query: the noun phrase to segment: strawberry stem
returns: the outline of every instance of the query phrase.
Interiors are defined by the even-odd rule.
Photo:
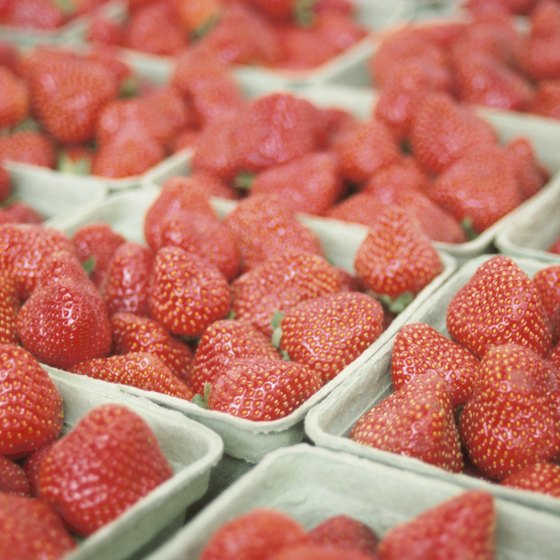
[[[280,345],[282,336],[282,332],[281,323],[283,318],[285,314],[281,311],[275,311],[271,320],[271,325],[273,332],[271,341],[275,348],[280,349]]]
[[[479,234],[475,231],[473,227],[473,223],[471,218],[467,217],[462,220],[460,225],[465,233],[466,236],[469,241],[473,240],[477,238]]]
[[[393,297],[381,294],[376,296],[380,301],[384,307],[392,313],[397,315],[403,311],[414,299],[414,295],[410,292],[405,292],[396,297]]]
[[[207,382],[204,385],[203,396],[198,393],[191,399],[191,403],[192,402],[205,409],[209,409],[209,405],[208,405],[212,387],[211,383]]]
[[[234,186],[238,189],[248,191],[251,187],[256,175],[254,173],[246,172],[240,172],[234,179]]]
[[[82,262],[82,267],[88,276],[91,276],[95,268],[96,263],[96,259],[92,256]]]
[[[314,9],[317,0],[298,0],[293,7],[293,18],[296,24],[301,27],[310,27],[314,24],[316,15]]]

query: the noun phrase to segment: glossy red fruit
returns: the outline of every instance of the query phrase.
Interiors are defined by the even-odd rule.
[[[23,464],[23,468],[29,481],[32,496],[37,498],[40,465],[47,452],[54,443],[54,441],[42,447],[27,457]]]
[[[68,532],[58,514],[47,504],[39,500],[2,493],[0,493],[0,525],[3,529],[0,533],[0,550],[9,554],[3,557],[7,559],[20,560],[54,560],[62,558],[76,548],[76,543]]]
[[[411,520],[393,527],[382,539],[378,549],[379,556],[384,560],[395,560],[405,558],[412,560],[418,560],[430,557],[437,557],[452,560],[461,560],[467,558],[476,558],[482,560],[492,560],[495,556],[495,538],[496,516],[492,495],[482,491],[466,491],[426,510]]]
[[[546,80],[548,81],[543,81],[538,84],[533,102],[529,109],[530,112],[547,117],[556,119],[560,119],[560,80]]]
[[[53,284],[68,281],[75,281],[82,284],[85,287],[90,287],[94,293],[96,291],[95,287],[90,284],[87,273],[75,254],[65,251],[59,251],[48,256],[44,261],[39,271],[36,284],[36,288],[41,288]]]
[[[52,446],[41,464],[39,476],[39,496],[59,513],[67,525],[81,535],[90,535],[115,519],[154,489],[172,476],[173,470],[161,449],[153,431],[141,416],[124,406],[116,404],[107,404],[93,409],[66,435]],[[86,501],[85,496],[96,497]],[[73,492],[67,492],[67,488],[72,488]]]
[[[30,131],[19,131],[0,138],[0,161],[9,161],[51,168],[55,168],[56,158],[55,147],[53,142],[47,135],[42,132]]]
[[[48,0],[20,0],[20,1],[11,1],[3,18],[3,23],[12,26],[30,30],[55,30],[64,24],[64,14],[58,7]]]
[[[0,273],[0,344],[15,344],[18,342],[17,333],[17,316],[20,306],[19,301],[16,294],[15,285],[11,278],[4,273]]]
[[[8,217],[13,222],[18,223],[39,224],[44,221],[44,217],[24,202],[15,202],[7,206],[3,210],[3,215]]]
[[[4,167],[0,166],[0,202],[3,202],[11,193],[11,180],[10,176],[7,171]]]
[[[378,301],[366,294],[354,292],[340,292],[306,300],[287,310],[279,325],[279,347],[288,355],[290,360],[308,365],[320,375],[324,384],[336,376],[348,365],[360,356],[382,333],[384,311]]]
[[[385,204],[369,192],[364,191],[360,191],[349,196],[331,207],[327,214],[328,217],[333,219],[360,224],[371,227],[375,225],[378,215],[383,211]]]
[[[533,282],[540,296],[541,303],[548,318],[555,338],[560,334],[559,330],[560,324],[555,324],[558,322],[560,311],[560,265],[551,265],[541,269],[536,272],[533,278]]]
[[[510,487],[549,495],[558,498],[560,497],[560,466],[554,463],[540,462],[529,466],[515,473],[508,476],[501,481],[502,485]]]
[[[3,404],[0,410],[0,454],[9,457],[18,457],[32,452],[56,439],[62,427],[63,412],[61,395],[55,385],[33,356],[23,349],[14,345],[1,344],[0,349],[0,384]]]
[[[454,421],[453,409],[447,385],[437,374],[426,374],[417,377],[399,390],[391,394],[360,417],[351,429],[350,438],[361,444],[385,451],[415,458],[450,472],[460,472],[463,467],[463,458],[461,450],[458,431]]]
[[[346,560],[374,560],[379,557],[376,555],[368,554],[355,550],[347,550],[343,548],[329,545],[311,544],[306,544],[287,547],[281,550],[277,553],[268,557],[271,560],[305,560],[311,558],[315,560],[336,560],[343,558]]]
[[[278,420],[290,414],[321,388],[320,376],[307,366],[302,364],[274,359],[252,358],[250,359],[236,359],[229,364],[227,368],[215,381],[208,400],[209,409],[226,413],[233,416],[257,422]]]
[[[27,117],[29,106],[28,92],[25,83],[6,67],[0,65],[0,87],[3,93],[0,105],[0,128],[12,127]]]
[[[558,78],[560,71],[560,58],[559,54],[560,40],[560,33],[558,25],[560,25],[560,10],[555,2],[548,0],[539,3],[531,15],[531,29],[527,48],[525,69],[529,76],[536,81]]]
[[[448,331],[452,338],[480,358],[484,355],[490,346],[508,343],[516,343],[532,349],[541,355],[546,355],[551,347],[551,333],[547,318],[535,285],[523,270],[511,259],[505,256],[495,256],[482,264],[462,288],[457,292],[448,306],[446,319]]]
[[[535,155],[534,148],[528,139],[523,137],[518,137],[509,142],[505,149],[513,160],[515,166],[518,184],[523,199],[529,198],[538,193],[547,182],[549,178],[549,173],[538,161]]]
[[[372,557],[375,553],[379,539],[375,532],[368,525],[357,519],[344,514],[340,514],[326,519],[311,529],[308,533],[314,543],[324,545],[334,546],[349,551],[355,550],[360,551]]]
[[[0,494],[4,493],[22,496],[31,496],[31,487],[27,476],[23,468],[16,463],[1,455],[0,456]]]

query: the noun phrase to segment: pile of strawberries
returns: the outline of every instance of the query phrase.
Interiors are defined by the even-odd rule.
[[[65,435],[61,434],[63,423],[63,402],[57,387],[33,356],[22,348],[12,344],[0,344],[0,392],[2,399],[0,410],[0,548],[4,557],[18,559],[39,558],[58,559],[77,546],[72,535],[87,537],[114,520],[153,489],[171,477],[173,470],[150,427],[137,413],[120,404],[105,404],[92,409]]]
[[[349,436],[359,443],[419,459],[451,472],[467,472],[478,477],[505,485],[560,497],[560,428],[560,265],[542,267],[531,279],[510,257],[496,256],[486,261],[454,296],[446,311],[447,337],[425,323],[414,323],[404,326],[396,336],[392,353],[391,376],[395,392],[364,414],[353,426]]]
[[[186,49],[194,48],[208,50],[226,64],[253,65],[285,69],[304,70],[316,67],[334,58],[367,35],[367,31],[355,19],[355,9],[352,0],[130,0],[128,4],[128,18],[122,23],[100,18],[94,19],[88,34],[89,41],[95,44],[120,46],[156,55],[177,56]]]
[[[258,508],[238,516],[222,525],[210,538],[200,555],[200,560],[235,560],[239,558],[265,558],[269,560],[352,560],[388,560],[440,558],[476,558],[482,560],[491,560],[495,553],[495,536],[496,514],[492,497],[485,492],[467,491],[432,507],[410,520],[394,526],[381,538],[367,525],[361,521],[345,514],[331,516],[307,531],[293,516],[274,509]]]
[[[560,118],[560,5],[553,0],[520,3],[525,5],[532,4],[533,9],[527,19],[527,29],[521,30],[508,9],[496,9],[496,5],[508,3],[499,1],[471,2],[480,5],[480,10],[472,9],[475,16],[473,21],[404,27],[384,39],[369,66],[372,80],[378,88],[382,89],[380,102],[385,119],[402,122],[413,115],[417,101],[425,91],[445,92],[466,103],[488,106],[504,110],[528,112],[556,119]]]

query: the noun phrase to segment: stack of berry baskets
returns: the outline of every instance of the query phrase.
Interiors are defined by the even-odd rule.
[[[251,545],[252,551],[265,549],[270,558],[310,558],[322,551],[322,558],[350,558],[358,560],[381,557],[394,559],[414,556],[418,550],[443,553],[445,557],[467,558],[470,552],[477,551],[480,558],[535,558],[551,560],[557,557],[557,517],[497,498],[492,499],[486,492],[468,492],[453,482],[443,481],[369,462],[351,456],[302,444],[273,452],[242,479],[237,481],[161,548],[149,556],[149,560],[201,559],[218,557],[228,560],[238,557],[228,554],[227,543],[235,542],[236,553]],[[454,534],[446,539],[442,536],[454,522],[462,531],[462,536]],[[259,531],[258,538],[251,538],[257,526]],[[273,538],[281,532],[284,538]],[[400,524],[398,532],[390,533]],[[455,521],[461,514],[461,524]],[[468,523],[469,532],[463,530]]]
[[[255,421],[216,410],[209,410],[192,402],[152,391],[148,392],[134,387],[119,385],[121,389],[136,395],[143,396],[168,408],[180,411],[218,432],[224,441],[226,455],[250,462],[257,462],[270,450],[300,442],[303,436],[303,419],[311,407],[322,399],[346,378],[351,376],[360,365],[367,368],[372,357],[393,334],[399,325],[404,324],[424,301],[445,282],[455,269],[455,260],[447,254],[434,251],[440,270],[427,285],[417,293],[413,300],[393,321],[386,329],[376,333],[371,342],[354,360],[334,375],[290,413],[279,418],[263,421]],[[144,224],[147,211],[159,197],[161,189],[144,189],[115,194],[95,209],[77,214],[73,219],[58,223],[56,227],[69,236],[88,224],[104,222],[127,240],[145,245]],[[315,231],[312,224],[307,224],[307,229],[318,238],[325,258],[344,275],[355,274],[354,259],[365,237],[362,232],[358,235],[351,229],[331,233],[327,228]],[[233,207],[222,200],[214,199],[216,213],[223,216],[232,211]],[[106,381],[95,381],[102,387]]]
[[[485,490],[498,497],[558,514],[560,510],[560,467],[554,462],[560,442],[555,424],[558,402],[556,333],[551,335],[555,302],[560,302],[556,270],[550,263],[502,255],[481,255],[464,264],[413,316],[375,356],[373,366],[361,370],[310,411],[305,420],[306,435],[318,446],[348,453],[404,470],[415,472],[469,488]],[[395,422],[401,410],[402,423]],[[439,419],[431,415],[437,407]]]

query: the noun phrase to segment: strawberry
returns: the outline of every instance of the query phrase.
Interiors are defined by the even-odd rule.
[[[370,177],[363,190],[377,196],[386,203],[392,203],[398,198],[397,195],[402,192],[417,191],[425,191],[430,184],[430,179],[417,163],[414,158],[407,158],[399,161],[393,164],[382,168],[377,171]]]
[[[44,218],[35,210],[25,203],[21,202],[16,202],[5,207],[2,212],[4,216],[7,216],[12,223],[16,223],[39,224],[43,222]]]
[[[310,558],[314,560],[338,560],[342,558],[345,560],[374,560],[379,557],[376,555],[368,554],[355,550],[346,550],[345,548],[328,545],[312,544],[303,544],[286,547],[271,556],[267,556],[267,560],[306,560]]]
[[[441,258],[417,223],[403,209],[388,206],[382,212],[360,245],[356,253],[354,265],[358,276],[366,286],[376,294],[393,298],[401,298],[405,293],[414,296],[432,281],[443,269]]]
[[[523,469],[504,478],[501,482],[502,485],[525,490],[546,494],[557,498],[560,497],[560,466],[554,463],[542,462],[530,465]]]
[[[199,337],[212,322],[226,317],[230,309],[230,290],[227,280],[217,268],[205,259],[193,253],[189,253],[178,247],[163,247],[156,254],[150,284],[150,302],[151,316],[172,333],[192,337]]]
[[[232,284],[232,308],[236,318],[248,321],[268,336],[273,335],[271,322],[275,312],[286,311],[302,301],[338,292],[341,285],[341,279],[338,270],[321,257],[307,252],[284,253],[272,258],[237,278]]]
[[[489,348],[481,361],[478,378],[472,399],[465,404],[460,417],[460,431],[462,440],[472,463],[486,476],[499,480],[537,462],[552,460],[560,451],[560,432],[556,425],[557,413],[551,390],[550,371],[543,360],[530,348],[510,343]]]
[[[536,92],[532,103],[528,110],[539,115],[556,119],[560,119],[560,80],[548,80],[540,82],[537,86]]]
[[[383,210],[385,206],[383,202],[369,192],[365,191],[359,191],[333,205],[326,215],[330,218],[343,221],[361,224],[370,227],[374,227],[378,216]]]
[[[112,19],[99,14],[92,16],[87,31],[86,40],[90,45],[101,46],[117,46],[121,44],[123,40],[123,26],[118,22],[112,20]]]
[[[329,517],[311,529],[308,533],[314,543],[324,545],[330,545],[350,551],[356,550],[372,556],[374,555],[378,542],[378,538],[375,532],[366,524],[354,518],[347,515],[343,514]]]
[[[42,132],[28,131],[22,131],[20,132],[14,132],[7,136],[0,137],[0,161],[9,161],[40,166],[54,169],[56,160],[55,149],[54,145],[51,139]]]
[[[3,558],[14,560],[54,560],[62,558],[75,549],[76,544],[68,532],[58,514],[47,504],[40,500],[0,493],[0,525],[3,529],[0,533],[0,548],[3,552]]]
[[[268,258],[277,257],[284,253],[296,251],[302,251],[322,255],[322,249],[319,240],[314,232],[297,220],[294,212],[290,210],[279,195],[254,195],[242,201],[228,214],[224,220],[225,225],[234,233],[241,256],[241,271],[245,272],[265,262]]]
[[[202,34],[214,24],[223,9],[224,5],[222,0],[173,0],[172,4],[176,11],[184,28],[191,34]]]
[[[523,137],[518,137],[509,142],[505,148],[508,153],[513,160],[516,171],[518,185],[523,199],[529,198],[537,194],[544,185],[549,180],[549,173],[544,167],[540,165],[535,156],[534,149],[529,140]]]
[[[433,92],[424,96],[415,108],[416,112],[410,135],[411,147],[419,162],[427,172],[440,173],[460,157],[469,146],[488,146],[496,143],[496,134],[492,127],[473,113],[468,107],[458,104],[447,93]]]
[[[10,277],[4,273],[0,273],[0,344],[15,344],[18,342],[17,333],[17,316],[20,307],[14,283]]]
[[[75,254],[65,251],[59,251],[52,254],[45,258],[41,266],[37,277],[36,288],[41,288],[53,284],[68,281],[75,281],[90,289],[95,293],[96,289],[91,284],[84,268]]]
[[[30,453],[55,440],[61,431],[63,417],[62,400],[57,388],[33,356],[18,346],[3,343],[0,347],[0,359],[2,406],[0,413],[0,454],[9,457],[17,457]]]
[[[280,195],[286,204],[292,211],[323,215],[340,197],[343,191],[342,181],[338,173],[338,165],[336,157],[332,154],[327,152],[312,152],[312,153],[280,165],[269,168],[256,176],[250,187],[250,195],[274,193]]]
[[[393,387],[398,390],[405,386],[418,376],[437,373],[448,385],[453,408],[457,408],[469,400],[472,394],[478,373],[479,361],[473,354],[458,344],[447,338],[425,323],[411,323],[402,327],[396,335],[392,352],[391,373]]]
[[[279,354],[268,338],[254,326],[242,320],[235,320],[226,319],[213,322],[204,332],[197,345],[191,369],[187,377],[187,381],[193,392],[203,395],[206,383],[214,384],[215,380],[221,375],[232,361],[239,358],[261,358],[270,360],[280,358]]]
[[[247,3],[265,15],[273,20],[289,20],[293,18],[295,9],[297,8],[297,2],[294,0],[248,0]]]
[[[558,330],[560,326],[559,317],[560,319],[560,265],[552,265],[541,269],[534,274],[533,282],[539,294],[541,302],[554,334],[556,339],[560,333]]]
[[[193,357],[192,351],[189,346],[172,337],[166,329],[156,322],[146,317],[140,317],[131,313],[114,313],[111,320],[113,335],[113,351],[117,354],[127,354],[131,352],[146,352],[156,355],[178,377],[188,383]]]
[[[405,558],[409,560],[418,560],[426,558],[445,558],[451,560],[459,560],[469,558],[484,560],[492,560],[495,556],[495,540],[496,514],[492,496],[486,492],[473,490],[464,492],[426,510],[411,520],[394,526],[382,539],[378,549],[379,556],[384,560],[393,560]]]
[[[27,89],[25,83],[6,67],[0,65],[0,87],[3,92],[2,99],[0,103],[0,128],[9,127],[16,125],[27,117],[29,108],[29,102]]]
[[[559,78],[560,72],[560,58],[559,54],[560,42],[560,33],[558,26],[560,22],[560,10],[557,4],[550,0],[540,2],[531,16],[531,28],[526,57],[526,72],[536,81]]]
[[[3,18],[3,24],[22,28],[42,30],[54,30],[62,26],[64,22],[64,17],[62,12],[54,3],[49,0],[19,0],[10,2],[6,13]]]
[[[189,176],[190,180],[200,188],[205,193],[209,196],[230,199],[238,199],[239,195],[233,186],[221,180],[214,175],[201,171],[193,171]]]
[[[486,144],[467,148],[436,180],[427,192],[430,198],[453,215],[459,221],[463,222],[477,234],[483,232],[521,204],[523,200],[517,178],[517,171],[509,155],[503,148]]]
[[[31,496],[31,490],[30,483],[25,472],[21,466],[5,457],[0,454],[0,495],[4,493],[22,496]]]
[[[448,306],[446,315],[447,329],[452,338],[480,358],[492,346],[511,342],[526,346],[544,356],[551,347],[551,333],[547,318],[537,289],[525,272],[511,259],[505,256],[495,256],[482,264],[468,281],[454,296]]]
[[[557,254],[560,254],[560,238],[559,238],[552,243],[547,250],[549,252]]]
[[[332,12],[324,11],[326,12],[316,14],[314,22],[318,34],[326,45],[330,45],[334,49],[337,54],[347,50],[367,35],[367,31],[364,26],[356,20],[342,13]]]
[[[161,449],[153,431],[141,416],[124,406],[116,404],[107,404],[93,409],[66,435],[51,447],[41,464],[39,476],[39,496],[56,510],[68,525],[81,535],[89,535],[117,518],[134,504],[172,476],[173,470]],[[96,497],[90,500],[83,500],[84,495]],[[67,488],[73,488],[74,492],[66,492]]]
[[[4,167],[0,166],[0,202],[4,202],[8,198],[11,193],[11,179],[9,174]]]
[[[191,399],[193,395],[191,390],[164,362],[161,358],[154,354],[144,351],[140,352],[129,352],[123,355],[116,355],[104,358],[93,359],[75,364],[70,368],[70,372],[112,383],[126,385],[147,391],[151,391],[187,400]]]
[[[306,300],[287,310],[280,323],[277,338],[280,348],[288,355],[290,360],[308,365],[320,375],[323,383],[330,381],[348,365],[360,356],[381,335],[383,324],[383,310],[378,301],[365,294],[350,292],[340,292]]]
[[[251,358],[240,358],[232,361],[214,383],[208,401],[208,409],[217,411],[256,422],[277,420],[290,414],[320,389],[322,383],[319,375],[306,365],[277,359]]]
[[[125,242],[117,247],[108,265],[106,274],[100,287],[109,315],[119,312],[127,312],[145,315],[149,315],[149,279],[154,260],[154,256],[151,250],[141,245],[131,242]]]
[[[304,528],[290,516],[279,511],[262,508],[258,508],[240,515],[225,523],[213,533],[201,553],[200,560],[233,560],[265,558],[284,547],[303,542],[307,542],[308,538]]]
[[[23,468],[29,482],[31,490],[31,494],[33,497],[37,497],[40,466],[46,454],[50,448],[55,443],[54,441],[42,447],[35,451],[26,458],[23,464]]]

